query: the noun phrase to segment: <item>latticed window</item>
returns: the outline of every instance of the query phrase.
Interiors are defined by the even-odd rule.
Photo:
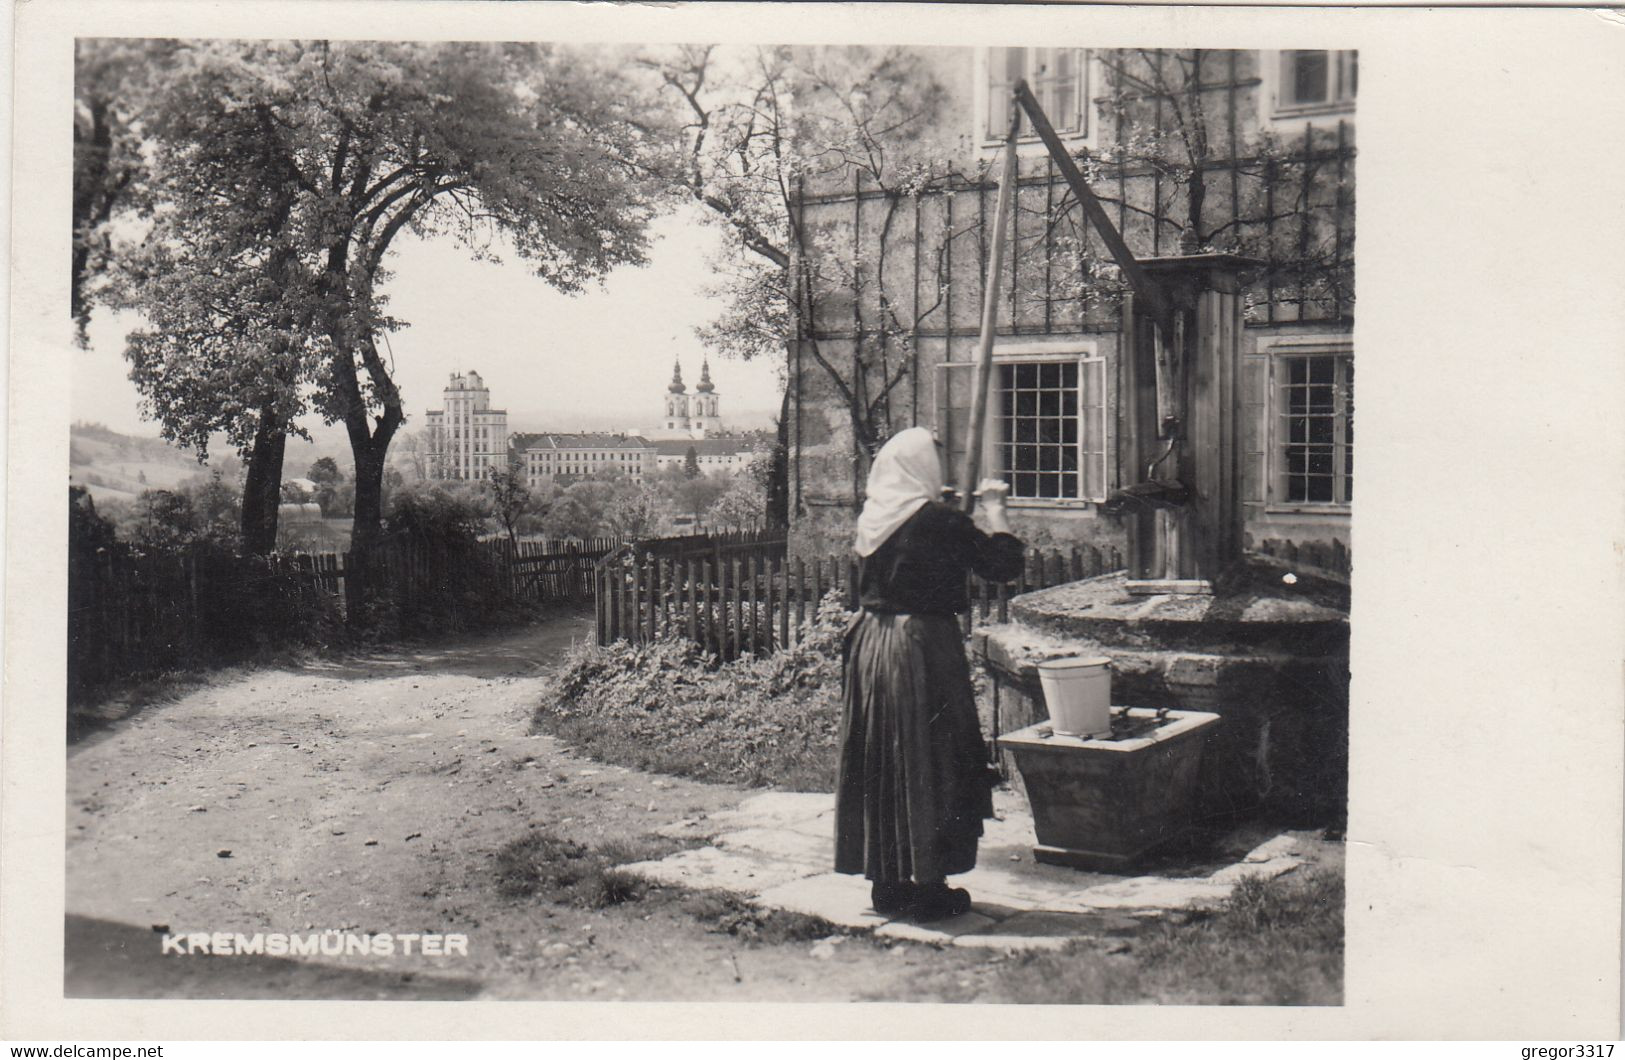
[[[1287,50],[1280,53],[1280,86],[1278,94],[1278,109],[1329,109],[1351,104],[1357,95],[1357,51]]]
[[[1353,358],[1346,353],[1279,355],[1274,363],[1275,451],[1274,500],[1288,503],[1351,504],[1353,489]]]
[[[999,366],[1000,438],[999,445],[1000,467],[1013,496],[1035,498],[1076,498],[1080,496],[1079,409],[1078,365],[1074,363],[1026,363]]]
[[[1002,139],[1008,132],[1010,114],[1009,103],[1015,83],[1025,78],[1055,131],[1062,135],[1084,135],[1088,133],[1087,78],[1088,52],[1080,48],[990,48],[989,52],[984,136],[990,140]],[[1037,136],[1025,120],[1022,126],[1023,138]]]
[[[1010,356],[995,364],[990,381],[989,410],[982,464],[984,476],[1001,478],[1010,485],[1012,499],[1038,503],[1075,504],[1105,499],[1108,475],[1104,359],[1074,354]],[[953,362],[939,367],[936,434],[947,451],[949,478],[955,485],[962,470],[970,427],[975,368],[970,362]]]

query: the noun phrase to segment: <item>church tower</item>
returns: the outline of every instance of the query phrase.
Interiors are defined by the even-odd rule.
[[[687,432],[690,428],[690,398],[681,376],[680,358],[674,362],[674,370],[665,401],[665,430]]]
[[[699,437],[720,432],[722,426],[719,411],[719,396],[710,380],[708,358],[702,362],[702,374],[691,402],[691,426]]]

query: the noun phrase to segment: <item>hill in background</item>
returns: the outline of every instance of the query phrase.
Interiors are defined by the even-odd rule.
[[[234,483],[242,471],[242,461],[222,438],[211,444],[208,464],[200,464],[194,452],[171,444],[158,437],[121,434],[100,424],[77,422],[70,426],[70,482],[86,487],[96,500],[132,500],[145,489],[173,489],[184,482],[217,471]],[[347,473],[352,462],[342,432],[316,431],[312,441],[289,438],[284,461],[284,479],[304,476],[309,466],[322,456],[331,456]]]

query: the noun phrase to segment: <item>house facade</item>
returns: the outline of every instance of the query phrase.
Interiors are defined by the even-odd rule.
[[[513,456],[524,473],[526,484],[534,488],[561,480],[571,481],[594,475],[619,472],[636,481],[642,481],[656,470],[656,449],[653,443],[638,435],[599,433],[562,434],[556,433],[516,434],[512,440]]]
[[[758,437],[742,435],[725,435],[692,439],[678,438],[654,440],[657,467],[684,467],[692,451],[698,469],[704,474],[742,472],[768,447]]]
[[[1011,85],[1024,78],[1130,249],[1141,260],[1223,252],[1258,261],[1242,273],[1244,309],[1234,399],[1241,435],[1236,476],[1246,544],[1348,542],[1353,486],[1353,222],[1357,55],[1338,51],[1121,51],[1072,47],[909,50],[941,85],[943,101],[931,119],[885,145],[905,165],[808,168],[794,210],[799,279],[797,333],[789,348],[791,547],[814,554],[847,548],[871,450],[896,430],[920,424],[936,431],[958,467],[964,457],[997,186],[995,169],[1008,123]],[[1024,122],[1018,153],[1018,182],[995,311],[994,366],[981,466],[1010,485],[1013,528],[1033,545],[1123,544],[1124,522],[1100,508],[1111,492],[1145,477],[1121,455],[1125,284],[1047,151]]]

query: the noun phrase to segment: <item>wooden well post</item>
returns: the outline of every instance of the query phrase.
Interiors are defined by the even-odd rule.
[[[1163,312],[1148,311],[1131,298],[1125,306],[1122,367],[1123,427],[1120,436],[1120,465],[1125,483],[1173,482],[1184,488],[1180,494],[1129,506],[1128,591],[1141,593],[1206,592],[1242,555],[1242,537],[1238,485],[1240,436],[1237,393],[1242,327],[1242,272],[1260,263],[1230,254],[1210,253],[1141,260],[1141,266],[1167,299]]]

